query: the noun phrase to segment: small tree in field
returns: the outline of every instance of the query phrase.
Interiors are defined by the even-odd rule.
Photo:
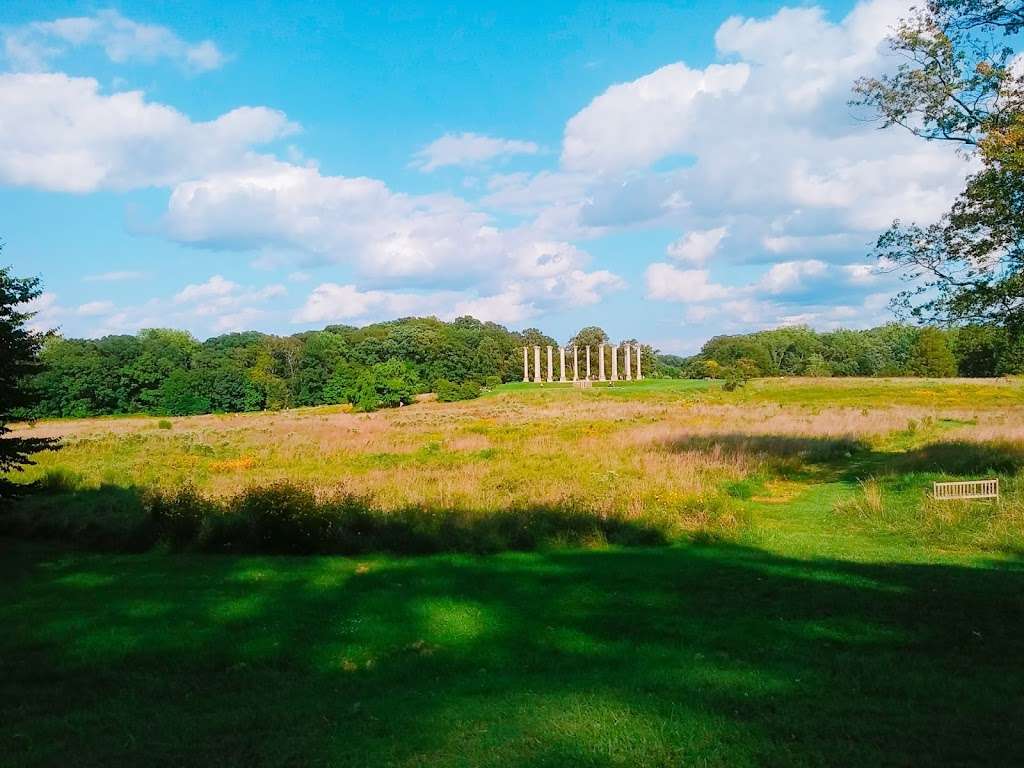
[[[40,295],[39,280],[35,278],[15,278],[8,267],[0,267],[0,473],[18,471],[31,462],[31,454],[54,446],[55,442],[48,439],[10,437],[9,423],[17,414],[26,412],[35,402],[35,395],[29,384],[30,376],[38,371],[40,366],[38,355],[46,334],[31,330],[26,326],[34,313],[25,311],[25,305]],[[11,495],[16,489],[10,481],[0,478],[0,498]]]

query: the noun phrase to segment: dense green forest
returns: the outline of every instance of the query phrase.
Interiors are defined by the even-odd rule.
[[[842,330],[818,332],[806,327],[789,327],[741,335],[715,337],[705,343],[699,354],[690,358],[663,356],[659,358],[660,368],[672,375],[695,378],[748,378],[766,376],[873,376],[988,377],[1024,373],[1024,339],[1010,337],[1002,328],[975,325],[946,329],[890,324],[866,330]]]
[[[433,391],[444,401],[476,397],[484,387],[522,379],[522,345],[556,345],[556,340],[535,329],[515,332],[465,316],[449,323],[432,318],[409,318],[362,327],[338,326],[284,337],[253,332],[226,334],[200,342],[184,331],[156,329],[97,339],[48,338],[40,355],[43,368],[31,381],[40,399],[23,417],[72,417],[143,412],[172,415],[263,410],[348,402],[363,411],[409,403],[417,393]],[[1004,331],[984,326],[943,330],[893,324],[869,330],[820,333],[801,326],[735,336],[717,336],[706,343],[698,355],[688,358],[648,353],[645,376],[668,377],[743,379],[760,376],[991,376],[1024,372],[1024,344],[1010,342]],[[608,338],[600,328],[586,328],[577,335],[581,343],[596,344]]]
[[[55,336],[46,341],[41,356],[44,367],[33,383],[41,399],[28,415],[34,417],[68,417],[143,412],[172,415],[260,410],[348,402],[365,411],[409,402],[417,392],[436,391],[448,400],[478,395],[480,386],[522,378],[522,345],[557,343],[533,328],[516,334],[498,325],[464,317],[448,323],[431,318],[410,318],[361,327],[339,326],[284,337],[252,332],[227,334],[200,342],[184,331],[158,329],[145,330],[134,336],[122,335],[93,339],[67,339]]]

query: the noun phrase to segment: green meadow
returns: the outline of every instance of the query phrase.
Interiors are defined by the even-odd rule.
[[[339,408],[160,420],[148,417],[42,422],[18,430],[64,441],[19,480],[37,484],[1,518],[0,751],[3,765],[89,765],[602,766],[1019,765],[1024,759],[1024,388],[1021,380],[757,380],[731,393],[709,382],[649,381],[583,390],[556,386],[506,385],[478,400],[355,414]],[[938,502],[928,496],[934,480],[989,478],[1002,482],[999,502]]]

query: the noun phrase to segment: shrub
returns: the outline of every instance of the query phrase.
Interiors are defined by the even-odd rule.
[[[571,499],[560,505],[520,507],[494,512],[413,505],[395,510],[378,508],[370,499],[342,491],[320,493],[310,487],[283,482],[246,489],[230,499],[205,498],[190,486],[173,492],[153,491],[143,494],[141,502],[134,491],[105,487],[85,493],[34,494],[18,516],[0,520],[1,533],[69,540],[84,546],[141,552],[159,542],[177,550],[191,549],[214,552],[286,554],[320,553],[324,554],[473,552],[482,553],[566,545],[660,545],[683,533],[676,515],[666,512],[641,520],[598,513]],[[700,514],[721,516],[710,507]]]
[[[307,553],[315,551],[332,540],[333,521],[328,508],[318,502],[312,490],[282,482],[265,487],[248,489],[230,501],[228,514],[242,519],[248,526],[252,542],[259,551],[271,553]]]
[[[747,379],[739,369],[734,366],[723,371],[724,380],[723,389],[728,392],[732,392],[744,386]]]
[[[158,429],[164,430],[168,430],[172,429],[172,421],[165,419],[160,419],[157,424]]]
[[[477,381],[469,380],[460,385],[459,390],[459,400],[465,400],[478,398],[481,394],[481,386]]]
[[[484,386],[488,389],[493,389],[499,386],[502,382],[500,377],[495,375],[491,375],[484,378]]]
[[[443,402],[453,402],[459,400],[459,386],[445,379],[441,379],[435,382],[434,388],[438,401]]]
[[[143,505],[159,539],[175,547],[184,548],[196,542],[205,518],[216,512],[216,504],[202,497],[193,487],[188,486],[170,494],[155,492],[144,497]]]
[[[478,382],[470,380],[458,385],[444,379],[440,379],[435,384],[435,391],[439,402],[452,402],[478,398],[483,390]]]

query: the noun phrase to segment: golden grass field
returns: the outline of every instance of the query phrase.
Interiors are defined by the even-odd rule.
[[[1024,447],[1024,384],[1018,380],[761,380],[731,394],[710,383],[654,381],[587,390],[556,386],[508,385],[479,400],[444,404],[428,398],[409,407],[361,415],[332,407],[261,413],[173,418],[129,417],[45,422],[19,428],[19,433],[62,438],[63,449],[41,455],[23,479],[59,478],[82,489],[108,485],[169,491],[188,486],[213,497],[228,497],[247,487],[286,482],[310,486],[322,493],[345,492],[367,498],[381,511],[411,508],[452,509],[478,514],[533,507],[572,508],[603,517],[658,520],[679,534],[705,532],[725,536],[750,526],[752,507],[785,504],[818,485],[841,482],[863,494],[860,512],[883,520],[887,494],[902,511],[910,487],[919,513],[928,505],[923,493],[933,478],[966,472],[1001,471],[1010,502],[1015,498],[1016,461]],[[893,476],[897,467],[904,483],[889,495],[875,476]],[[830,502],[846,512],[859,506],[847,500]]]

